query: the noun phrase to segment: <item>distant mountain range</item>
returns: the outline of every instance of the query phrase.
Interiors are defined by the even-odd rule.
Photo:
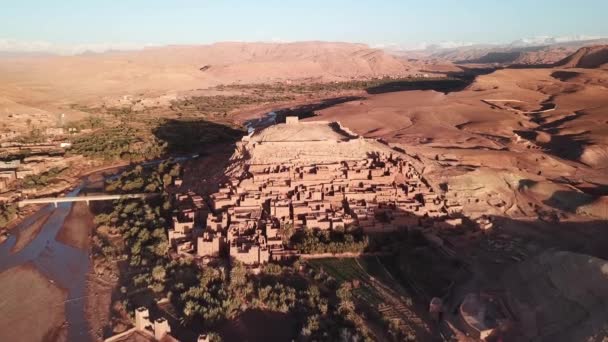
[[[522,39],[506,44],[480,44],[446,48],[436,45],[429,46],[424,50],[388,50],[392,54],[407,59],[428,60],[436,59],[461,64],[537,65],[556,63],[574,53],[579,49],[583,47],[608,44],[608,38],[577,40],[577,37],[563,37],[559,38],[549,37],[538,37],[540,38]]]
[[[374,49],[362,44],[330,42],[262,43],[226,42],[208,45],[148,47],[143,49],[130,51],[112,51],[100,53],[91,52],[67,56],[42,56],[36,53],[25,53],[11,52],[0,58],[0,101],[5,98],[18,104],[23,99],[31,100],[36,95],[38,103],[49,101],[79,101],[90,99],[121,97],[126,94],[150,94],[155,97],[170,92],[174,96],[177,92],[208,88],[222,84],[240,83],[244,84],[301,81],[326,82],[389,76],[407,76],[420,74],[422,68],[428,69],[427,65],[420,66],[389,54],[382,50]]]

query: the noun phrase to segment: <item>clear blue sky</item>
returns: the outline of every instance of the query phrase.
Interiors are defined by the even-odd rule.
[[[283,0],[107,0],[0,0],[0,39],[22,41],[44,41],[63,45],[113,43],[158,44],[190,44],[226,41],[316,40],[361,42],[373,44],[392,43],[407,45],[448,41],[483,43],[512,41],[523,37],[587,35],[592,36],[608,36],[608,0],[415,0],[301,0],[297,1]]]

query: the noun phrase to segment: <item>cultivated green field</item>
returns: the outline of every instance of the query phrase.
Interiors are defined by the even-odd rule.
[[[355,294],[362,300],[366,301],[369,304],[376,305],[383,302],[382,296],[377,290],[376,286],[373,285],[373,281],[370,277],[397,291],[402,293],[399,285],[391,279],[384,268],[375,257],[365,257],[361,258],[330,258],[309,260],[308,263],[317,271],[322,271],[334,279],[338,282],[338,286],[344,282],[348,282],[359,281],[359,287],[354,290]]]

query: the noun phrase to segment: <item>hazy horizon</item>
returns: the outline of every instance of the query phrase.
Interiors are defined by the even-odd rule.
[[[0,51],[25,52],[80,53],[86,51],[124,50],[137,49],[147,46],[210,44],[223,41],[262,42],[327,41],[361,43],[376,47],[391,47],[403,49],[417,49],[435,45],[453,47],[477,44],[504,44],[523,39],[542,42],[547,36],[561,40],[578,40],[608,37],[608,24],[602,16],[608,11],[608,2],[590,0],[576,2],[542,0],[531,3],[521,0],[506,3],[471,0],[460,2],[456,8],[448,1],[435,1],[419,2],[385,0],[373,4],[355,3],[342,0],[330,2],[315,0],[304,3],[289,3],[272,0],[251,3],[243,1],[210,2],[180,1],[172,2],[135,0],[123,3],[89,1],[85,3],[68,0],[60,0],[52,2],[26,0],[9,5],[0,14]]]

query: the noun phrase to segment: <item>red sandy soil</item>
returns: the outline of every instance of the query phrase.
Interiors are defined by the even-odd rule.
[[[64,301],[67,296],[65,292],[51,283],[31,265],[24,265],[7,270],[0,274],[0,287],[2,291],[2,301],[0,301],[0,311],[3,315],[0,319],[0,341],[66,341],[66,332],[63,326],[64,322]]]
[[[85,311],[90,329],[90,335],[95,340],[102,340],[108,332],[104,330],[109,326],[111,319],[112,294],[118,282],[106,280],[101,277],[97,276],[91,272],[87,278],[87,301],[85,305]]]
[[[119,105],[124,96],[151,99],[152,106],[161,103],[166,106],[182,92],[211,87],[219,84],[272,82],[298,80],[331,81],[359,78],[381,77],[387,75],[410,75],[418,73],[418,69],[407,62],[362,44],[314,42],[284,43],[221,43],[197,46],[173,46],[149,48],[140,51],[116,52],[70,56],[60,56],[0,58],[0,122],[7,122],[8,115],[13,115],[12,125],[20,124],[24,129],[27,118],[31,119],[32,125],[57,124],[57,113],[65,113],[67,121],[84,118],[87,114],[71,107],[72,104],[105,105],[112,107]]]
[[[561,61],[556,63],[556,65],[561,67],[576,68],[599,68],[604,65],[608,64],[608,45],[602,45],[596,46],[584,47],[580,49],[573,54],[567,57]]]
[[[599,186],[608,184],[608,120],[604,115],[608,109],[607,84],[608,72],[601,69],[564,69],[577,74],[572,79],[562,81],[551,75],[563,69],[505,69],[480,77],[465,90],[448,94],[431,91],[414,91],[369,95],[365,99],[345,103],[317,112],[318,116],[307,120],[339,121],[360,135],[382,139],[393,145],[402,147],[409,153],[425,157],[425,174],[435,183],[447,182],[452,190],[459,191],[491,203],[489,213],[523,216],[534,215],[533,204],[541,205],[553,195],[560,192],[579,193],[573,186],[563,184],[564,178],[575,185],[592,183]],[[601,217],[607,216],[602,209],[602,199],[589,199],[581,195],[583,203],[572,204],[579,210]],[[514,131],[530,131],[538,137],[529,142],[547,150],[529,149],[525,143],[518,143]],[[534,115],[525,112],[539,110],[546,101],[556,105],[556,110]],[[535,184],[524,189],[519,186],[522,180],[533,180]],[[507,99],[512,103],[486,101]]]

